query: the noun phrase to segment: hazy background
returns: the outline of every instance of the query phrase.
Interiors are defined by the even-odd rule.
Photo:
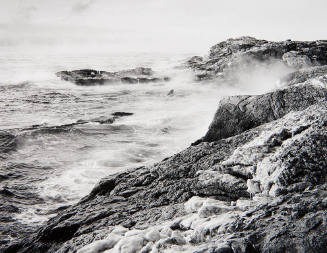
[[[54,51],[123,52],[167,52],[190,53],[206,53],[209,47],[219,41],[232,37],[248,35],[269,40],[283,40],[287,39],[304,40],[326,39],[327,31],[325,27],[327,20],[326,10],[327,4],[326,0],[277,0],[273,1],[251,0],[136,0],[0,0],[0,48],[8,50],[13,48],[16,50],[41,52],[50,48]]]

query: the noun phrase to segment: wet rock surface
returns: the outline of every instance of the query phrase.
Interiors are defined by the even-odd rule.
[[[188,60],[187,65],[195,71],[197,80],[205,80],[219,78],[229,79],[234,78],[231,74],[244,68],[254,67],[259,64],[277,61],[283,63],[291,68],[299,69],[310,66],[321,66],[327,64],[327,40],[311,41],[305,42],[288,40],[280,42],[272,42],[264,40],[260,40],[250,37],[239,37],[241,38],[231,39],[218,43],[211,48],[208,57],[202,58],[204,57],[195,56]]]
[[[126,83],[130,84],[156,82],[167,81],[170,79],[167,77],[156,76],[153,70],[150,68],[139,67],[134,69],[126,70],[115,72],[101,71],[90,69],[85,69],[69,71],[60,71],[55,74],[63,80],[75,83],[77,85],[85,86],[100,85],[114,83]]]
[[[80,119],[75,122],[67,124],[57,125],[52,126],[50,125],[45,124],[41,125],[34,125],[30,127],[21,129],[22,132],[28,132],[29,134],[50,133],[59,133],[64,132],[75,131],[77,126],[82,125],[95,123],[102,124],[112,124],[119,118],[133,115],[133,113],[125,112],[115,112],[108,116],[101,116],[96,118],[86,119]]]
[[[327,244],[327,105],[326,97],[327,83],[325,67],[313,66],[300,70],[285,78],[283,87],[267,94],[229,97],[222,100],[205,137],[185,150],[152,166],[137,168],[103,178],[88,195],[75,205],[62,210],[44,226],[37,231],[24,238],[18,238],[9,246],[0,248],[4,252],[76,252],[85,253],[104,252],[108,253],[129,252],[225,252],[243,253],[264,252],[326,252]],[[326,64],[323,58],[325,42],[294,42],[273,43],[255,40],[251,38],[243,38],[244,43],[229,41],[219,44],[211,49],[210,57],[241,50],[245,52],[256,49],[263,56],[284,57],[286,44],[293,51],[305,52],[313,65]],[[203,61],[199,56],[191,60],[197,64]],[[289,57],[299,55],[294,53],[286,55]],[[262,49],[271,46],[268,52]],[[309,51],[304,50],[305,46],[309,46]]]
[[[297,111],[302,110],[320,101],[325,101],[327,97],[326,81],[312,80],[306,83],[295,86],[290,86],[266,94],[254,96],[236,96],[228,97],[220,101],[220,106],[216,113],[207,133],[201,141],[214,141],[241,133],[247,130],[260,125],[280,118],[292,111]]]
[[[4,131],[0,131],[0,156],[2,152],[3,153],[6,153],[10,151],[15,150],[17,143],[16,139],[14,135],[8,132]]]

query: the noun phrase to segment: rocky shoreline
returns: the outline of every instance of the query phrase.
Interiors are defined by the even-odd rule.
[[[103,178],[91,192],[78,203],[61,211],[43,227],[26,238],[19,238],[10,245],[0,249],[3,252],[72,252],[88,253],[103,252],[109,253],[128,252],[189,252],[242,253],[265,252],[326,252],[327,246],[327,70],[327,41],[305,42],[270,42],[247,37],[222,42],[211,48],[208,58],[194,57],[186,64],[193,69],[198,80],[233,80],[232,72],[244,66],[251,67],[273,61],[279,61],[295,70],[282,80],[283,86],[266,94],[228,97],[222,100],[206,135],[188,148],[177,154],[149,167],[141,167]]]

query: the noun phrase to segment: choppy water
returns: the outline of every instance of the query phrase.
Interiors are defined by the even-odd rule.
[[[0,234],[4,235],[13,234],[21,225],[25,230],[29,227],[44,222],[60,208],[76,202],[82,197],[89,193],[93,186],[103,177],[131,167],[140,166],[158,161],[183,149],[198,138],[205,134],[221,96],[228,95],[230,91],[212,84],[197,83],[193,81],[191,73],[176,67],[182,63],[187,56],[121,55],[64,56],[56,55],[39,56],[34,54],[20,54],[7,52],[0,55],[0,129],[3,135],[12,134],[16,136],[16,145],[10,152],[2,153],[0,159]],[[151,67],[155,70],[172,78],[171,82],[147,84],[113,84],[104,86],[82,87],[59,80],[54,73],[61,70],[87,68],[106,70],[119,70],[139,66]],[[118,118],[113,124],[90,123],[52,131],[45,127],[60,126],[82,120],[87,120],[103,116],[108,117],[115,112],[131,112],[132,116]],[[174,88],[174,96],[166,95]],[[9,229],[14,224],[15,229]]]
[[[75,203],[89,192],[102,177],[133,167],[154,163],[183,149],[205,134],[221,97],[234,94],[259,93],[272,89],[279,77],[289,71],[279,64],[261,68],[255,72],[238,73],[240,82],[239,86],[234,87],[216,83],[195,82],[192,73],[180,67],[189,55],[169,55],[125,54],[72,55],[24,53],[12,51],[1,51],[0,57],[0,244],[31,230],[40,225],[65,206]],[[139,84],[113,84],[101,86],[83,87],[59,80],[55,75],[56,71],[89,68],[111,71],[133,68],[138,66],[151,67],[160,74],[172,77],[170,82]],[[119,118],[112,124],[91,123],[76,125],[68,125],[79,120],[87,121],[99,117],[110,118],[113,112],[128,112],[134,115]],[[173,96],[167,95],[173,88]]]

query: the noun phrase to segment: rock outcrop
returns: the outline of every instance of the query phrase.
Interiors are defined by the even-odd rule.
[[[204,80],[218,78],[233,78],[232,73],[234,73],[245,67],[252,67],[256,65],[266,63],[268,64],[273,61],[279,61],[292,68],[299,69],[311,66],[321,66],[327,64],[327,40],[305,42],[288,40],[281,42],[271,42],[264,40],[260,40],[250,37],[243,37],[235,39],[231,39],[217,44],[211,48],[208,57],[202,58],[204,57],[195,56],[188,60],[187,65],[196,71],[196,78],[199,80]]]
[[[58,125],[49,125],[45,124],[39,125],[32,125],[31,127],[23,128],[22,127],[21,132],[28,132],[29,134],[48,133],[54,133],[69,132],[74,130],[74,127],[90,123],[107,124],[112,124],[119,118],[133,115],[133,113],[125,112],[115,112],[108,116],[101,116],[96,118],[86,119],[80,119],[74,122],[66,124]]]
[[[326,252],[327,244],[327,81],[327,73],[324,67],[312,66],[307,69],[302,69],[286,77],[282,88],[263,95],[230,97],[222,100],[207,134],[194,145],[177,154],[151,166],[136,168],[104,178],[95,186],[91,193],[76,204],[60,212],[42,228],[28,237],[17,240],[7,247],[2,252],[74,252],[87,253],[104,252],[108,253],[137,252],[226,252],[231,253],[276,252],[310,252],[321,253]],[[265,57],[282,57],[286,53],[282,44],[259,41],[249,38],[247,44],[242,43],[235,46],[229,41],[221,43],[211,49],[210,55],[216,55],[220,52],[232,53],[236,50],[250,51],[257,47],[252,42],[259,43],[260,49],[267,44],[279,45],[283,48],[274,47],[268,52],[263,50],[260,54]],[[313,65],[326,63],[322,56],[314,57],[317,52],[324,53],[323,48],[324,42],[295,42],[296,46],[310,45],[307,56]],[[290,40],[290,49],[296,48]],[[192,61],[202,61],[195,57]]]
[[[241,133],[247,130],[260,125],[280,118],[292,111],[297,111],[302,110],[315,103],[326,100],[327,94],[326,87],[317,79],[311,79],[305,83],[295,86],[290,86],[284,89],[280,89],[266,94],[254,96],[236,96],[228,97],[220,101],[220,106],[216,113],[207,133],[201,141],[214,141]],[[314,67],[310,73],[314,73],[316,69]],[[302,72],[304,76],[310,71],[306,71],[305,74]],[[292,84],[295,77],[289,82]],[[323,74],[327,74],[327,68]],[[297,78],[298,80],[302,78]]]
[[[153,70],[150,68],[139,67],[134,69],[126,70],[115,72],[99,71],[90,69],[86,69],[69,71],[60,71],[55,74],[63,80],[75,83],[77,85],[85,86],[100,85],[112,83],[127,83],[131,84],[138,83],[144,83],[164,81],[168,81],[170,79],[167,77],[155,76]]]

